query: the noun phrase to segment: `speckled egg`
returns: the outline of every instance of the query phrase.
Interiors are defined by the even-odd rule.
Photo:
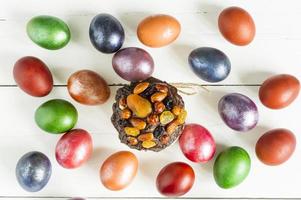
[[[45,187],[49,180],[51,175],[52,171],[51,163],[47,156],[40,152],[35,151],[27,153],[20,158],[18,162],[15,170],[17,179],[18,182],[23,189],[29,192],[35,192],[39,191]]]
[[[233,129],[237,131],[247,131],[253,129],[257,124],[259,116],[258,115],[258,110],[256,104],[248,97],[244,95],[237,93],[233,93],[223,96],[220,100],[218,106],[218,110],[220,115],[222,119],[226,124],[228,126]]]

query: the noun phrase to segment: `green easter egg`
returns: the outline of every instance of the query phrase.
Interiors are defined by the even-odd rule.
[[[71,35],[70,31],[66,23],[57,17],[43,15],[41,16],[37,16],[33,18],[28,22],[27,27],[27,33],[29,37],[33,42],[42,47],[50,50],[54,50],[62,48],[67,45],[68,42],[70,41]]]
[[[76,123],[78,118],[78,114],[76,108],[69,102],[65,100],[59,99],[55,99],[47,101],[40,106],[37,109],[35,113],[35,120],[38,126],[43,130],[50,133],[58,134],[63,133],[71,129],[75,126]]]
[[[245,179],[248,175],[250,171],[251,165],[251,161],[249,156],[247,152],[243,148],[235,146],[234,146],[225,150],[219,154],[215,161],[214,166],[214,177],[217,184],[222,188],[231,188],[238,185],[245,180]]]

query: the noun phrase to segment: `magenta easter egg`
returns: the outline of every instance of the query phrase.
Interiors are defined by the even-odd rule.
[[[183,153],[190,161],[203,163],[207,162],[212,159],[214,155],[216,150],[216,146],[214,138],[212,136],[208,130],[202,126],[197,124],[187,124],[184,129],[179,139],[179,144],[181,149]]]
[[[218,110],[221,117],[227,126],[234,130],[244,132],[248,131],[252,129],[257,125],[259,117],[258,110],[256,104],[248,97],[242,94],[236,93],[232,93],[226,95],[221,98],[218,104]]]
[[[56,146],[56,150],[55,153],[56,159],[58,162],[62,167],[71,169],[72,168],[76,168],[80,166],[84,163],[91,157],[93,150],[92,138],[88,132],[82,129],[73,129],[62,136],[58,142]]]

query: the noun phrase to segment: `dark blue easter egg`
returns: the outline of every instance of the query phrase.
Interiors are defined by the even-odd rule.
[[[16,176],[19,183],[21,187],[25,190],[29,192],[36,192],[41,190],[48,182],[50,178],[52,170],[51,163],[47,156],[40,152],[34,151],[26,154],[21,157],[18,162],[16,168]]]
[[[95,16],[91,22],[89,30],[90,41],[96,49],[103,53],[112,53],[118,51],[122,46],[124,41],[125,35],[124,30],[121,24],[116,18],[111,15],[107,14],[97,14],[99,15]]]
[[[196,49],[191,52],[188,58],[189,65],[190,65],[194,73],[200,78],[208,82],[218,82],[224,80],[229,74],[231,70],[231,64],[229,58],[221,51],[217,49],[209,47],[202,47]]]
[[[256,104],[248,97],[244,95],[237,93],[232,93],[224,96],[220,99],[218,106],[218,110],[220,115],[222,119],[226,124],[228,126],[233,129],[237,131],[247,131],[253,129],[256,125],[258,121],[259,116],[258,115],[258,110]]]

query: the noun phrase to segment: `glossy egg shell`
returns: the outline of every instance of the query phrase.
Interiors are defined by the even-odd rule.
[[[109,14],[97,14],[92,20],[90,24],[89,32],[90,40],[94,47],[98,50],[103,53],[112,53],[117,51],[122,47],[125,37],[124,29],[123,28],[120,22],[113,16]]]
[[[229,59],[226,54],[225,54],[221,51],[217,49],[209,47],[202,47],[196,49],[191,52],[188,58],[188,61],[190,66],[193,71],[197,76],[205,81],[210,82],[218,82],[223,80],[226,79],[229,74],[231,70],[231,64]]]
[[[129,185],[132,182],[135,177],[137,173],[138,167],[138,160],[136,156],[132,153],[128,151],[120,151],[118,152],[113,154],[105,160],[100,169],[100,178],[102,183],[107,189],[112,190],[114,191],[123,189]]]
[[[250,171],[251,165],[251,160],[249,154],[243,148],[234,146],[235,147],[230,147],[225,150],[219,154],[215,161],[213,169],[214,177],[215,180],[218,186],[225,189],[231,188],[236,186],[243,182],[248,175]]]
[[[281,75],[276,75],[271,77],[264,81],[259,90],[259,97],[263,105],[264,105],[269,108],[274,109],[279,109],[284,108],[291,104],[297,97],[299,93],[300,89],[300,84],[299,80],[295,77],[291,75],[287,74],[279,74]]]
[[[157,177],[156,181],[156,185],[158,190],[162,195],[167,196],[174,197],[181,196],[187,193],[192,187],[194,183],[195,177],[195,175],[193,169],[187,164],[183,162],[175,162],[167,165],[163,168],[162,168]]]
[[[17,84],[23,91],[32,96],[39,97],[45,96],[49,94],[51,91],[53,87],[53,80],[52,75],[49,69],[44,62],[39,59],[35,57],[29,56],[27,56],[20,59],[15,63],[13,71],[13,75],[15,80]]]
[[[257,107],[255,103],[248,97],[244,95],[237,93],[232,93],[226,95],[221,98],[218,104],[218,110],[221,117],[225,124],[234,130],[239,131],[248,131],[252,129],[257,125],[259,116]]]
[[[109,98],[110,96],[110,88],[109,88],[107,83],[100,75],[93,71],[89,70],[81,70],[76,72],[69,77],[67,85],[68,91],[71,97],[78,102],[87,105],[97,105],[105,103]]]
[[[264,164],[269,165],[279,165],[287,161],[292,155],[295,150],[296,146],[296,139],[294,135],[290,130],[284,129],[274,129],[267,132],[260,137],[256,144],[256,152],[257,156]]]
[[[63,21],[60,19],[56,17],[44,15],[40,16],[37,16],[31,19],[27,24],[27,33],[30,39],[35,43],[41,47],[51,50],[56,50],[62,48],[67,45],[68,42],[70,41],[71,35],[68,25]]]
[[[122,49],[116,53],[113,57],[112,61],[112,65],[115,72],[122,78],[128,81],[139,81],[144,80],[151,76],[154,70],[154,62],[150,54],[146,51],[140,48],[132,47],[128,47],[130,48],[126,48]]]
[[[91,157],[93,150],[93,146],[92,139],[89,133],[86,131],[82,129],[75,129],[66,133],[61,137],[56,146],[55,154],[57,162],[62,166],[62,167],[72,169],[70,168],[75,168],[79,167],[83,164]]]
[[[147,17],[139,23],[137,30],[137,34],[140,41],[145,45],[151,47],[160,47],[165,46],[171,43],[176,40],[179,35],[181,31],[181,26],[179,22],[174,17],[167,15],[160,14],[158,15],[154,15]]]
[[[212,136],[208,130],[202,126],[197,124],[186,124],[184,129],[179,139],[179,144],[181,149],[183,153],[190,161],[203,163],[207,162],[212,159],[215,153],[216,147],[215,142]]]
[[[78,114],[76,108],[69,102],[65,100],[61,99],[53,99],[44,103],[38,107],[35,113],[35,120],[37,125],[43,130],[47,132],[52,133],[59,134],[68,131],[73,128],[76,123],[78,118]]]
[[[47,156],[40,152],[33,151],[33,152],[26,153],[26,154],[21,157],[17,163],[15,172],[16,174],[17,180],[21,187],[25,190],[29,192],[35,192],[39,191],[45,187],[49,180],[52,172],[52,168],[51,163]]]
[[[251,43],[255,36],[256,30],[255,24],[250,14],[245,10],[241,8],[237,7],[231,7],[224,9],[220,14],[218,20],[218,26],[221,33],[230,43],[241,46],[247,45]]]

